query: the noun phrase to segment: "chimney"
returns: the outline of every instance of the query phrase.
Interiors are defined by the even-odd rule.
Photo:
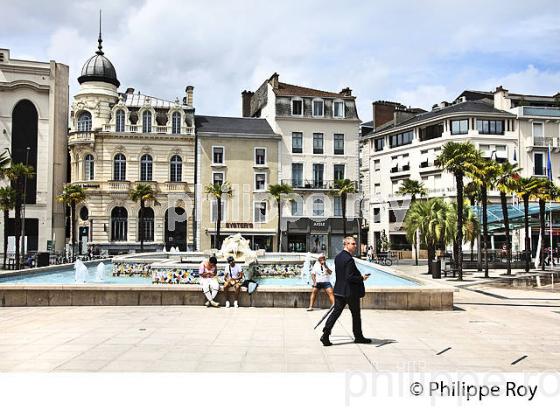
[[[273,88],[274,89],[278,89],[278,84],[279,74],[275,72],[269,79],[269,82]]]
[[[494,108],[502,110],[507,110],[512,108],[511,99],[510,99],[508,94],[508,90],[503,88],[501,85],[497,87],[496,88],[494,92]]]
[[[373,113],[373,127],[374,129],[393,120],[394,118],[394,113],[396,105],[395,103],[390,103],[386,101],[376,101],[372,103]]]
[[[407,120],[416,116],[416,114],[412,112],[407,111],[406,108],[403,108],[395,107],[394,116],[393,121],[394,119],[394,124],[397,125]]]
[[[194,87],[190,85],[188,85],[185,90],[186,92],[186,105],[192,106],[193,104],[193,93]]]
[[[340,93],[338,93],[348,97],[352,96],[352,91],[349,87],[345,87],[347,88],[342,89]]]
[[[133,94],[135,90],[135,89],[130,87],[126,89],[126,94]]]
[[[242,97],[242,116],[245,117],[251,117],[251,101],[254,94],[254,92],[253,92],[245,90],[241,93]]]

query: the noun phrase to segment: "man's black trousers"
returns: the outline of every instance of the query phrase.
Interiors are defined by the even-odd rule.
[[[352,315],[353,333],[355,338],[359,339],[363,337],[361,325],[360,298],[355,297],[349,298],[335,295],[335,302],[333,310],[326,322],[323,333],[330,336],[333,327],[344,309],[346,305],[348,305]]]

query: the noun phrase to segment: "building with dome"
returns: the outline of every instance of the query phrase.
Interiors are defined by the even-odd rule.
[[[96,53],[85,62],[78,80],[80,88],[73,98],[70,115],[71,121],[68,141],[70,160],[71,182],[83,186],[87,193],[87,200],[77,208],[79,252],[87,252],[88,246],[111,255],[140,249],[139,220],[140,205],[129,198],[129,191],[139,183],[150,184],[157,193],[158,204],[149,203],[144,215],[144,250],[151,251],[174,247],[183,250],[195,248],[194,221],[195,141],[193,87],[187,86],[182,100],[170,101],[142,94],[130,87],[121,93],[116,69],[104,53],[100,34]]]
[[[10,50],[0,48],[0,152],[9,151],[13,163],[26,163],[34,168],[36,176],[26,181],[25,210],[21,212],[25,222],[23,226],[26,238],[24,251],[31,253],[52,249],[53,243],[58,251],[64,247],[65,230],[64,206],[55,200],[66,181],[67,173],[68,81],[69,66],[54,61],[44,62],[15,59],[10,56]],[[11,209],[7,226],[0,222],[0,249],[4,249],[4,230],[8,229],[8,256],[13,256],[15,249],[15,214]],[[2,180],[1,185],[5,186],[6,182]]]

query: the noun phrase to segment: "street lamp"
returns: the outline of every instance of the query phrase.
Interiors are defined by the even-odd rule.
[[[22,247],[22,255],[25,259],[26,251],[25,228],[25,212],[27,197],[26,198],[27,186],[27,177],[25,174],[24,179],[23,201],[22,206],[22,225],[21,229]],[[26,164],[25,162],[26,167],[28,166],[30,147],[26,147]]]

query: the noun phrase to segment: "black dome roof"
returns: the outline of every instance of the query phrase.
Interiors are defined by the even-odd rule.
[[[109,83],[119,87],[120,83],[117,78],[116,71],[110,60],[104,56],[101,43],[102,41],[100,36],[98,50],[95,55],[88,59],[82,67],[81,74],[77,81],[81,84],[90,81],[99,81]]]

